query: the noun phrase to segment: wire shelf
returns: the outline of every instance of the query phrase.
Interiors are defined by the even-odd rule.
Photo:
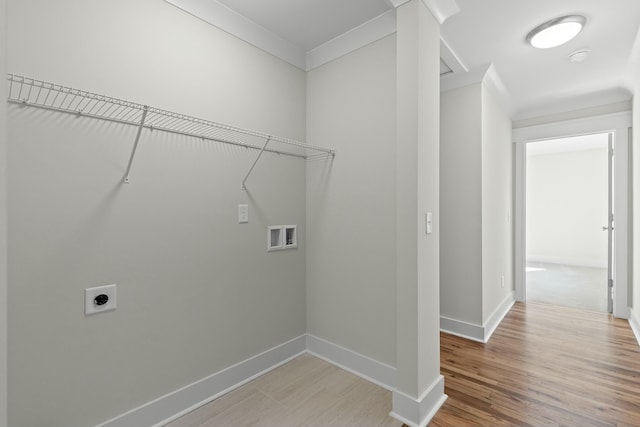
[[[260,151],[257,159],[264,152],[268,152],[293,156],[306,159],[321,156],[335,156],[335,150],[316,146],[295,140],[231,126],[174,112],[160,109],[82,90],[14,74],[8,74],[8,102],[28,106],[131,125],[139,128],[125,180],[127,182],[130,167],[142,129],[165,132],[238,146]]]

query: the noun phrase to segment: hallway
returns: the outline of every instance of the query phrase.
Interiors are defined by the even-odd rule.
[[[526,304],[516,303],[487,344],[465,340],[451,335],[441,334],[441,370],[444,377],[448,399],[429,425],[435,427],[470,425],[478,426],[543,425],[600,426],[640,425],[640,350],[627,321],[603,314],[530,302]]]

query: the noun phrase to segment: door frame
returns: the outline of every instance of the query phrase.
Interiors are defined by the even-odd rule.
[[[589,134],[613,132],[615,136],[614,177],[615,184],[614,197],[615,224],[616,224],[614,274],[616,280],[614,285],[613,316],[626,319],[629,315],[628,293],[629,277],[629,214],[630,203],[628,189],[630,176],[628,164],[629,144],[629,129],[632,125],[632,111],[616,113],[537,125],[513,129],[514,153],[514,209],[515,213],[514,224],[514,270],[515,296],[518,301],[526,302],[526,142],[531,141],[569,137]]]

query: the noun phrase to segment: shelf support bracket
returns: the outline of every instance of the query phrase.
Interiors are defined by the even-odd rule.
[[[144,126],[145,121],[149,107],[145,105],[143,108],[142,116],[139,124],[136,136],[130,157],[125,174],[124,179],[124,184],[130,184],[129,176],[133,161],[138,145],[142,130]]]
[[[271,136],[269,136],[266,141],[264,145],[258,154],[254,162],[243,180],[241,186],[241,190],[246,190],[246,188],[245,184],[250,175],[261,157],[270,141],[271,141]]]

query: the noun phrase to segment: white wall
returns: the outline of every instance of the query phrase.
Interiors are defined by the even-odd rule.
[[[527,260],[604,268],[607,268],[607,233],[602,231],[602,226],[607,224],[608,164],[608,148],[597,149],[526,156],[527,186],[526,192],[527,204]]]
[[[306,244],[305,163],[299,159],[266,154],[247,183],[249,192],[240,192],[240,182],[257,153],[166,134],[144,132],[133,167],[129,186],[120,184],[135,134],[134,128],[39,110],[9,106],[9,341],[9,384],[10,426],[88,426],[101,422],[306,332],[305,248]],[[204,23],[162,1],[9,0],[9,71],[244,127],[300,139],[305,138],[305,73]],[[112,283],[118,283],[118,310],[86,318],[83,313],[83,288]],[[299,249],[266,253],[265,230],[269,224],[298,224]],[[250,204],[250,224],[237,225],[237,203]]]
[[[511,212],[513,203],[512,188],[512,148],[511,121],[498,101],[497,97],[483,84],[482,89],[482,249],[482,307],[483,313],[482,322],[484,326],[509,297],[513,291],[513,231],[511,219]],[[504,276],[504,285],[500,278]]]
[[[395,329],[396,316],[395,303],[396,246],[395,219],[395,182],[396,36],[392,35],[309,72],[307,78],[307,140],[311,143],[324,141],[338,150],[335,159],[310,161],[307,165],[307,230],[309,243],[307,249],[307,325],[309,333],[395,367],[396,360]]]
[[[476,324],[482,323],[482,269],[482,179],[482,113],[481,108],[482,84],[475,84],[441,93],[440,174],[440,206],[441,226],[440,263],[441,277],[440,308],[441,316]]]
[[[6,155],[7,139],[6,130],[7,126],[6,105],[6,85],[2,84],[0,88],[0,427],[7,427],[7,280],[8,276],[7,269],[7,188]],[[0,0],[0,75],[4,76],[6,72],[6,46],[7,42],[6,25],[6,0]]]

